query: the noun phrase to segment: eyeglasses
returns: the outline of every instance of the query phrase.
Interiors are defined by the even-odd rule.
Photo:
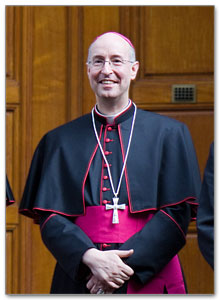
[[[133,61],[125,60],[118,58],[113,58],[109,60],[99,59],[101,58],[97,58],[93,60],[88,62],[88,64],[91,64],[93,68],[100,69],[102,69],[107,61],[111,67],[112,68],[118,68],[127,63],[127,62],[134,63]]]

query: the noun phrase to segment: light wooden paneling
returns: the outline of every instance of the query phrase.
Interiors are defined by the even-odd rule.
[[[6,76],[9,78],[13,78],[14,68],[14,62],[13,58],[14,50],[14,30],[15,26],[14,21],[14,8],[13,6],[11,7],[7,7],[7,11],[6,28],[6,45],[7,49],[6,54]]]
[[[7,87],[6,99],[7,103],[19,103],[20,99],[20,85],[19,81],[20,75],[20,63],[19,63],[21,52],[21,30],[20,21],[21,17],[19,8],[17,11],[12,5],[6,9],[7,14],[6,23],[6,80],[6,89]]]
[[[6,172],[10,181],[10,184],[13,184],[13,168],[14,154],[13,156],[14,151],[13,135],[13,123],[14,125],[13,118],[14,116],[13,111],[8,111],[6,115],[6,150],[7,148],[6,155]]]
[[[82,107],[83,103],[82,99],[83,95],[83,74],[85,66],[84,57],[82,53],[83,51],[83,44],[84,42],[82,38],[83,34],[83,7],[73,7],[68,7],[67,14],[67,104],[68,108],[67,113],[67,121],[71,120],[82,115]]]
[[[135,44],[137,44],[137,57],[140,61],[140,70],[136,82],[132,85],[131,96],[139,106],[145,109],[156,110],[174,110],[176,105],[172,103],[171,91],[174,84],[196,84],[196,103],[188,106],[188,110],[199,109],[208,109],[213,108],[214,96],[214,85],[213,81],[214,65],[214,6],[208,6],[204,7],[198,6],[189,6],[185,7],[169,6],[163,7],[157,6],[139,7],[139,13],[137,10],[135,15],[140,17],[136,25],[136,34],[133,33]],[[178,107],[185,110],[186,107],[179,105]],[[126,13],[125,18],[132,14]],[[130,21],[127,19],[126,24]]]
[[[66,7],[45,7],[39,6],[34,9],[33,16],[33,43],[34,47],[33,52],[33,73],[32,106],[31,110],[32,116],[32,153],[42,136],[48,131],[66,122],[68,114],[67,100],[68,92],[67,85],[68,67],[68,28],[67,30],[68,11]],[[32,257],[31,268],[31,293],[49,293],[52,275],[54,269],[55,261],[42,242],[38,226],[32,225],[31,233],[32,237],[31,253]]]
[[[202,109],[210,109],[210,107],[213,107],[214,99],[214,88],[213,75],[207,76],[201,76],[196,76],[168,76],[150,77],[143,80],[139,80],[136,82],[132,91],[132,97],[139,106],[145,109],[154,110],[158,110],[162,109],[164,110],[181,109],[185,110],[187,109],[191,110]],[[176,104],[172,103],[172,85],[175,84],[194,84],[196,87],[196,103],[188,104]]]
[[[177,120],[185,123],[188,127],[193,140],[200,168],[201,178],[202,178],[208,157],[211,143],[213,142],[214,138],[214,115],[213,111],[197,111],[185,112],[178,111],[174,112],[170,112],[162,113]]]
[[[20,156],[22,152],[21,143],[22,138],[21,129],[21,90],[22,82],[21,78],[22,54],[21,56],[22,48],[22,9],[19,7],[10,7],[6,7],[6,170],[16,203],[6,208],[6,289],[6,293],[10,293],[14,294],[20,292],[20,283],[21,275],[20,270],[21,252],[19,251],[20,245],[20,233],[19,228],[20,224],[19,220],[18,209],[19,202],[22,190],[21,184],[22,170],[23,166],[20,161]]]
[[[5,256],[6,262],[6,293],[9,294],[18,293],[19,287],[19,244],[18,229],[19,219],[16,205],[12,205],[8,207],[7,206],[6,223],[6,258]]]
[[[6,45],[7,49],[6,54],[6,75],[7,79],[14,80],[19,80],[20,76],[20,65],[19,63],[21,52],[21,10],[12,6],[8,6],[6,9],[7,16],[6,21]],[[16,53],[15,51],[16,48]]]
[[[119,7],[115,6],[105,6],[101,7],[97,6],[92,7],[88,6],[83,8],[83,35],[84,39],[83,44],[83,63],[84,67],[83,82],[83,103],[82,110],[83,114],[90,112],[95,103],[95,98],[94,94],[91,90],[87,75],[86,65],[85,64],[87,60],[88,48],[97,36],[105,32],[112,31],[120,31],[119,24],[120,26],[119,19]]]
[[[14,224],[14,220],[13,219],[13,224],[7,224],[6,231],[6,264],[7,268],[6,285],[6,294],[11,294],[18,293],[19,277],[19,273],[18,264],[19,260],[18,253],[18,229],[17,224]],[[13,209],[10,207],[11,211],[13,210],[16,218],[17,220],[17,210]]]
[[[12,260],[13,254],[13,241],[12,232],[10,232],[9,227],[8,230],[6,232],[6,266],[7,270],[6,279],[6,293],[10,294],[13,293],[13,284],[12,280],[13,276],[13,258]]]
[[[11,206],[7,207],[6,214],[6,272],[7,276],[6,285],[6,293],[18,293],[18,283],[19,279],[18,274],[18,261],[19,257],[18,248],[19,243],[18,234],[18,219],[17,202]],[[7,106],[6,123],[6,170],[7,174],[15,199],[19,196],[18,176],[16,170],[19,170],[19,130],[18,132],[19,124],[19,109],[17,105],[12,106],[11,104]]]
[[[32,151],[35,149],[36,145],[44,133],[66,122],[67,107],[66,103],[67,89],[67,24],[67,8],[55,6],[47,7],[40,6],[34,8],[33,41],[34,46],[33,57],[33,80],[32,103],[32,124],[33,128],[32,137]]]
[[[144,35],[142,35],[142,44],[141,48],[142,52],[141,60],[143,64],[143,71],[144,75],[151,74],[177,74],[212,73],[214,70],[214,58],[213,54],[214,48],[214,37],[213,33],[214,25],[214,7],[200,6],[157,6],[153,7],[147,7],[142,9],[142,29],[144,29]]]

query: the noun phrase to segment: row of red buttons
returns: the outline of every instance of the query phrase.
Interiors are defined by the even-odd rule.
[[[112,203],[110,202],[112,201],[104,200],[102,202],[105,206],[108,203]],[[114,141],[112,140],[114,139],[106,138],[105,141],[107,143]],[[109,151],[106,151],[104,152],[107,157],[109,155],[113,153]],[[111,189],[109,188],[103,187],[102,190],[104,192],[108,191]],[[109,179],[109,176],[105,175],[103,177],[104,181],[105,180]],[[108,127],[107,129],[108,131],[112,131],[113,129],[112,127]],[[109,246],[110,245],[104,244],[103,243],[103,248],[105,248]],[[104,164],[104,168],[107,168],[107,166],[108,165]],[[113,165],[109,164],[110,167]]]

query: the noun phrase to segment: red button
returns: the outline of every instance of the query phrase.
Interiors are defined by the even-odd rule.
[[[105,142],[107,142],[108,143],[112,141],[111,139],[107,138],[106,137]]]
[[[108,131],[112,131],[112,127],[108,127],[107,129]]]
[[[102,202],[104,205],[111,202],[112,201],[104,200]]]
[[[105,175],[103,178],[105,180],[107,180],[109,177]]]
[[[102,245],[104,249],[105,248],[112,246],[111,245],[105,244]]]
[[[106,151],[105,150],[105,155],[113,154],[111,153],[113,152]]]
[[[107,164],[104,164],[104,167],[107,168]],[[113,165],[109,164],[110,167]]]
[[[103,187],[102,190],[104,192],[110,190],[109,188]]]

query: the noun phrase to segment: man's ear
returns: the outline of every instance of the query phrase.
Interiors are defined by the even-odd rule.
[[[87,69],[87,75],[89,75],[90,71],[90,67],[88,63],[86,63]]]
[[[134,80],[136,77],[137,73],[139,69],[139,62],[137,61],[133,63],[132,67],[131,76],[131,80]]]

